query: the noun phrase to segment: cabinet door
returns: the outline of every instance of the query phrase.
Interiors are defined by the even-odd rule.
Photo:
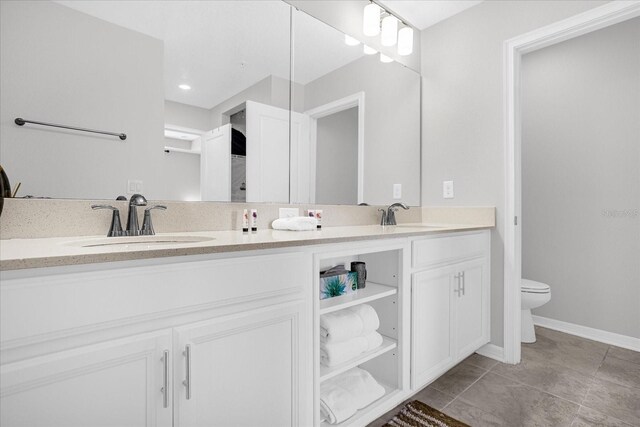
[[[142,335],[48,355],[1,366],[1,425],[8,427],[42,427],[145,426],[172,426],[171,396],[167,396],[166,408],[163,387],[170,378],[170,373],[165,370],[164,352],[171,349],[171,331]]]
[[[454,291],[459,288],[454,297],[456,303],[455,318],[455,335],[456,359],[460,360],[469,355],[488,342],[488,323],[489,319],[488,304],[488,279],[486,279],[487,268],[485,259],[456,264],[456,272],[454,278]]]
[[[183,355],[175,360],[175,395],[176,401],[175,424],[183,427],[206,426],[232,426],[236,427],[275,426],[281,427],[313,424],[311,420],[312,365],[310,361],[310,332],[304,302],[294,302],[197,323],[176,329],[175,341]]]
[[[453,310],[454,295],[452,291],[453,271],[451,267],[444,267],[414,274],[412,286],[412,388],[415,389],[433,380],[447,368],[453,361],[453,344],[452,340]]]

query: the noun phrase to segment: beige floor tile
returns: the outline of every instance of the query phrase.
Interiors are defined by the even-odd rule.
[[[536,359],[523,359],[521,363],[517,365],[499,364],[490,371],[511,379],[539,389],[546,392],[579,404],[585,396],[591,383],[592,377],[561,365]]]
[[[582,405],[600,412],[604,414],[621,420],[634,425],[640,425],[640,389],[627,387],[598,379],[594,379],[590,389]]]
[[[495,360],[481,355],[476,353],[475,353],[465,359],[462,363],[468,364],[487,370],[489,370],[499,363],[499,362]]]
[[[620,359],[607,355],[603,363],[596,373],[596,378],[616,383],[622,385],[630,387],[640,388],[640,365],[626,360]]]
[[[454,401],[443,410],[444,413],[453,418],[468,424],[473,427],[494,427],[509,426],[506,422],[498,417],[473,406],[458,399]]]
[[[613,346],[611,346],[608,351],[607,356],[609,356],[624,360],[638,364],[640,364],[640,352],[630,350]]]
[[[578,414],[575,418],[572,424],[572,427],[633,427],[633,426],[622,421],[606,415],[592,409],[582,406],[579,409]]]
[[[431,386],[428,386],[420,391],[408,400],[418,400],[436,409],[441,410],[454,399],[454,396],[444,393],[436,389]]]
[[[559,398],[493,373],[489,372],[457,398],[502,420],[511,426],[569,426],[577,413],[579,405]]]
[[[462,392],[488,371],[472,365],[461,363],[450,370],[441,377],[431,384],[432,387],[444,393],[451,395],[456,396]]]

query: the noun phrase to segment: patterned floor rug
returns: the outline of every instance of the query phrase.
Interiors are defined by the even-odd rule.
[[[396,416],[383,427],[470,427],[470,426],[452,418],[441,412],[419,401],[416,400],[406,404]]]

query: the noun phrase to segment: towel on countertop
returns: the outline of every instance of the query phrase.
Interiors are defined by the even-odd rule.
[[[382,397],[385,393],[385,389],[373,378],[369,372],[359,368],[354,368],[346,372],[322,383],[320,387],[320,399],[321,415],[331,424],[341,423],[356,413],[357,410],[365,407]]]
[[[328,367],[335,366],[354,358],[361,354],[375,349],[381,346],[383,339],[379,333],[374,331],[366,336],[355,337],[343,342],[331,343],[320,342],[320,355],[321,363]]]
[[[276,230],[303,231],[317,230],[317,219],[312,217],[291,217],[289,218],[283,218],[277,219],[272,222],[272,228]]]
[[[379,318],[374,308],[367,304],[362,304],[320,316],[320,338],[322,342],[332,343],[345,341],[358,336],[364,336],[378,329],[380,325]]]

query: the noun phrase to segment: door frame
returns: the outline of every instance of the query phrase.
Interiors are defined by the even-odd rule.
[[[361,91],[356,93],[309,110],[304,113],[309,116],[310,120],[309,129],[310,137],[309,141],[310,171],[310,203],[315,203],[316,183],[316,158],[317,136],[317,120],[324,117],[358,106],[358,138],[357,179],[357,204],[364,203],[364,148],[365,114],[365,92]]]
[[[519,363],[521,356],[521,303],[520,286],[522,263],[522,233],[519,219],[522,214],[521,198],[522,194],[521,181],[521,59],[524,54],[558,43],[640,16],[640,1],[613,1],[606,4],[505,41],[503,47],[504,131],[505,172],[504,261],[504,362],[514,364]]]

